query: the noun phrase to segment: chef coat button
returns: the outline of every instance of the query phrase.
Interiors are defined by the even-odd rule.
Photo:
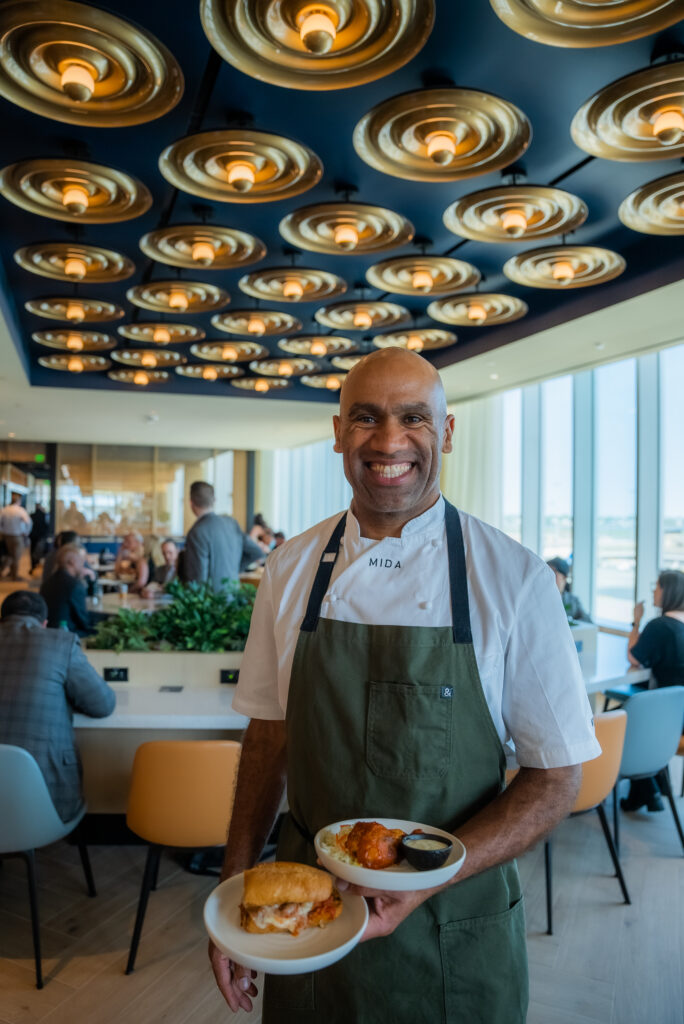
[[[440,546],[440,541],[434,538],[431,542],[432,548],[436,548]]]
[[[431,609],[432,605],[432,601],[423,601],[419,602],[419,608],[426,610],[427,610]]]

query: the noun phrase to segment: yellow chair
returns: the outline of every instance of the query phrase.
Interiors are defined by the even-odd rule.
[[[134,760],[127,812],[127,826],[149,844],[126,973],[133,971],[150,891],[156,889],[160,856],[164,847],[186,847],[195,848],[224,845],[232,809],[241,745],[235,741],[203,740],[199,741],[157,741],[144,743],[137,749]]]
[[[603,751],[597,758],[582,765],[582,782],[571,815],[572,817],[596,809],[626,905],[631,903],[615,845],[609,828],[603,803],[615,786],[619,774],[628,715],[621,709],[595,715],[595,733]],[[552,845],[550,836],[545,843],[546,900],[547,910],[547,934],[552,935]]]
[[[684,758],[684,733],[680,740],[679,745],[677,751],[677,756],[680,756]],[[684,797],[684,765],[683,763],[682,774],[682,783],[681,788],[680,797]]]

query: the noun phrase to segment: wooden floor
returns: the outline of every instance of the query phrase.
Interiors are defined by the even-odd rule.
[[[30,929],[23,862],[8,859],[0,870],[0,1024],[120,1024],[225,1024],[226,1020],[259,1021],[259,1010],[233,1018],[215,988],[208,964],[201,912],[214,880],[187,874],[170,855],[163,856],[159,890],[152,894],[134,975],[123,976],[144,857],[142,847],[91,847],[98,898],[87,898],[76,848],[61,843],[39,852],[41,919],[46,985],[42,991],[35,990]],[[624,906],[595,814],[564,822],[554,835],[555,935],[546,936],[542,847],[524,856],[520,865],[526,894],[531,985],[530,1024],[681,1024],[684,1019],[684,859],[669,811],[659,814],[624,815],[623,866],[634,905]],[[682,766],[674,767],[676,783]]]

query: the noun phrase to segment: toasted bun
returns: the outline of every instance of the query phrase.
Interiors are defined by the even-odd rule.
[[[259,865],[244,872],[244,904],[248,906],[263,906],[278,905],[289,902],[300,903],[311,901],[315,903],[329,898],[332,892],[332,878],[324,871],[298,863],[276,861]]]

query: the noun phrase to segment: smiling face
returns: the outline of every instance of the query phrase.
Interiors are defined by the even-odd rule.
[[[353,509],[366,536],[399,534],[404,524],[428,509],[438,499],[441,454],[450,452],[454,418],[447,414],[443,388],[437,371],[422,357],[401,349],[388,348],[369,355],[350,372],[342,388],[340,416],[334,417],[335,450],[343,454],[345,474],[354,492]]]

